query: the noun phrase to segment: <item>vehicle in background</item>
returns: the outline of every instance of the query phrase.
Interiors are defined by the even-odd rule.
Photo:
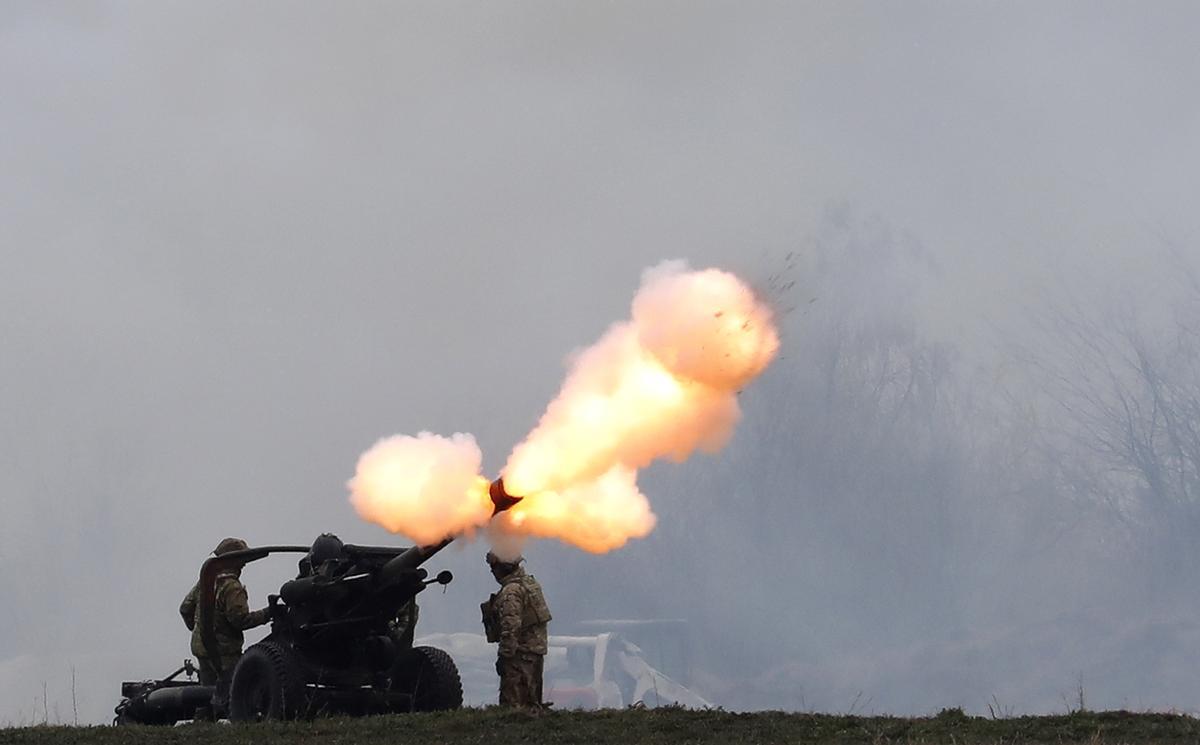
[[[641,649],[643,658],[656,669],[680,683],[689,686],[693,684],[692,671],[692,654],[693,644],[690,624],[684,619],[595,619],[565,625],[567,635],[593,636],[603,633],[615,632]]]
[[[706,708],[711,706],[708,701],[650,664],[641,648],[618,632],[605,632],[593,635],[550,635],[544,669],[544,699],[559,708],[587,709],[622,708],[639,704],[650,708],[671,705],[692,708]],[[481,706],[496,703],[499,679],[495,672],[496,646],[488,643],[483,635],[468,633],[423,635],[416,644],[436,646],[447,651],[457,663],[463,687],[464,705]]]

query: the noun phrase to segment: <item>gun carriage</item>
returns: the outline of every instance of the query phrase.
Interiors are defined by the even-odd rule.
[[[446,570],[431,578],[422,565],[453,541],[453,536],[435,545],[400,548],[343,544],[334,536],[325,533],[311,546],[269,546],[229,552],[206,560],[200,572],[200,630],[208,648],[216,648],[212,625],[217,574],[277,553],[300,553],[299,576],[284,583],[277,594],[268,595],[270,634],[246,649],[232,672],[227,713],[231,720],[290,719],[333,713],[359,715],[378,713],[456,709],[462,705],[462,687],[455,661],[443,650],[425,646],[411,647],[396,637],[395,621],[403,609],[430,584],[449,584],[453,576]],[[116,708],[116,723],[169,724],[192,718],[196,708],[209,703],[214,687],[176,680],[181,673],[193,674],[194,668],[189,661],[165,679],[122,683],[122,699]],[[501,480],[495,481],[490,492],[497,514],[520,500],[505,493]]]

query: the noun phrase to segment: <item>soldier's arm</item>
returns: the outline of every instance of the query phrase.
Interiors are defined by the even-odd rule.
[[[244,587],[239,583],[230,582],[224,589],[222,594],[225,617],[229,624],[235,628],[243,630],[253,628],[264,624],[269,621],[268,609],[264,609],[253,611],[249,610],[247,593]]]
[[[417,610],[415,600],[409,601],[398,610],[395,618],[390,624],[397,633],[402,633],[415,625],[417,616]]]
[[[188,629],[193,631],[195,620],[195,613],[197,602],[199,586],[197,582],[185,597],[180,606],[179,611]]]
[[[499,656],[508,657],[516,654],[518,637],[521,628],[522,608],[522,601],[517,584],[511,584],[504,587],[498,595],[496,606],[496,613],[499,630]]]

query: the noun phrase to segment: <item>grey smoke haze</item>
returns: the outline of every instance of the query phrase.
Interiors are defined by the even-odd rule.
[[[564,356],[625,315],[641,269],[669,257],[736,270],[771,293],[785,313],[782,359],[742,396],[747,419],[726,454],[648,470],[642,483],[661,520],[649,539],[603,558],[544,542],[527,551],[558,618],[688,617],[701,641],[697,688],[725,706],[848,709],[860,690],[869,709],[902,713],[1001,702],[1022,711],[1061,710],[1082,677],[1089,705],[1196,709],[1200,686],[1185,659],[1200,640],[1191,542],[1200,524],[1182,505],[1199,496],[1185,451],[1169,455],[1182,485],[1164,503],[1057,406],[1078,393],[1046,381],[1088,381],[1088,347],[1062,342],[1080,323],[1096,332],[1134,328],[1184,391],[1200,295],[1184,270],[1200,263],[1200,97],[1199,9],[1193,3],[679,3],[195,4],[5,2],[0,13],[0,723],[41,721],[44,682],[50,719],[72,720],[71,668],[81,721],[106,721],[122,681],[170,672],[189,651],[176,609],[206,553],[227,533],[258,543],[303,543],[328,529],[355,543],[396,540],[354,516],[343,487],[360,452],[388,433],[474,432],[494,473],[558,388]],[[437,561],[458,576],[446,593],[422,596],[423,631],[478,630],[478,603],[491,586],[476,544]],[[285,559],[246,570],[253,603],[261,603],[294,566]]]

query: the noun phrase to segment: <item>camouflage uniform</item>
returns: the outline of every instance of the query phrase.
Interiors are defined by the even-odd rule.
[[[551,618],[540,584],[517,564],[512,564],[512,570],[496,578],[502,587],[481,606],[488,642],[499,642],[497,672],[500,677],[499,703],[504,706],[537,707],[542,706],[544,657],[547,652],[548,624]]]
[[[224,675],[229,675],[240,658],[244,641],[243,631],[269,622],[269,611],[265,609],[250,612],[247,593],[236,572],[224,572],[217,575],[212,628],[217,650],[209,650],[205,645],[201,631],[203,627],[199,602],[199,585],[194,585],[179,607],[185,622],[192,631],[191,650],[197,659],[201,684],[210,685],[217,681],[217,667],[212,660],[215,656]]]
[[[212,625],[213,638],[217,649],[209,649],[203,638],[204,619],[200,602],[200,588],[198,583],[192,587],[178,609],[187,627],[192,631],[191,650],[197,661],[200,684],[215,686],[214,706],[220,707],[224,705],[233,670],[241,656],[244,639],[243,631],[269,622],[269,609],[249,611],[247,591],[240,581],[240,568],[216,575]],[[214,552],[217,556],[230,551],[247,548],[245,542],[238,539],[224,539]]]

